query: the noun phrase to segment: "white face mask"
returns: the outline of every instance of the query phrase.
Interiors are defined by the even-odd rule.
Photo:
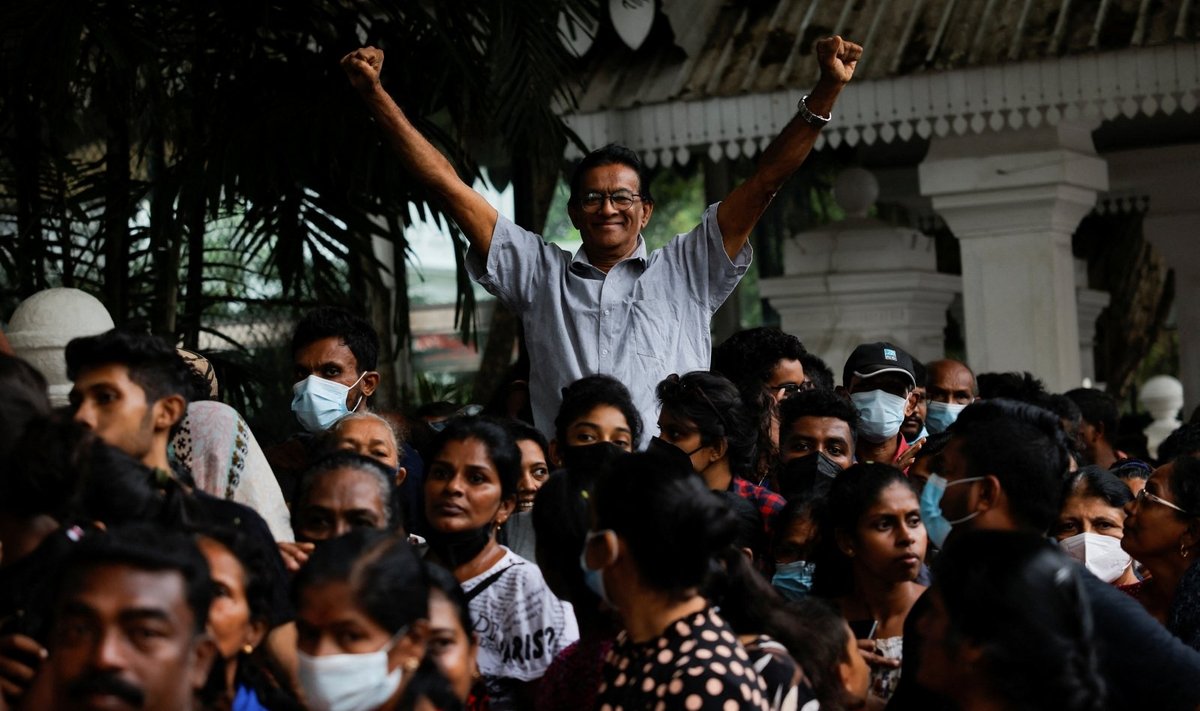
[[[896,437],[904,420],[908,399],[877,389],[863,392],[854,393],[849,396],[860,414],[859,433],[872,442],[883,442]]]
[[[1083,563],[1088,570],[1105,582],[1111,583],[1119,579],[1131,562],[1131,557],[1121,547],[1119,538],[1089,532],[1085,532],[1060,541],[1059,545],[1067,555]]]
[[[402,629],[378,651],[369,653],[312,656],[298,650],[298,675],[310,711],[375,711],[390,699],[400,687],[402,671],[400,666],[388,672],[388,654],[406,630]]]
[[[311,375],[293,385],[294,397],[291,407],[298,420],[308,432],[317,433],[327,430],[342,417],[353,411],[347,408],[346,401],[351,389],[361,381],[367,372],[363,372],[352,386],[347,386],[315,375]],[[353,409],[356,410],[362,400],[360,396]]]

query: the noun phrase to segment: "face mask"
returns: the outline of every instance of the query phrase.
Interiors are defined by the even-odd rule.
[[[686,458],[688,468],[695,469],[690,458],[693,454],[703,449],[705,445],[702,445],[689,452],[685,451],[673,444],[664,440],[659,437],[653,437],[647,445],[646,452],[658,454],[670,459],[676,459],[682,462]]]
[[[860,414],[859,433],[869,441],[880,442],[896,437],[904,420],[908,399],[880,390],[872,390],[864,392],[854,393],[849,396]]]
[[[609,467],[611,463],[627,452],[617,445],[609,442],[601,442],[589,445],[568,445],[560,448],[562,460],[565,468],[575,471],[601,471]]]
[[[777,565],[771,584],[785,598],[789,600],[799,600],[805,598],[811,593],[815,563],[799,560],[792,562]]]
[[[931,434],[936,434],[946,431],[956,420],[961,412],[968,405],[929,401],[927,404],[926,427]]]
[[[431,526],[427,532],[427,537],[430,548],[442,563],[452,568],[472,560],[481,552],[488,543],[494,529],[494,524],[490,522],[481,527],[448,533],[438,531]]]
[[[949,482],[937,474],[931,474],[922,491],[919,503],[921,517],[931,541],[940,548],[944,546],[946,540],[954,525],[960,524],[975,518],[980,512],[974,512],[962,518],[951,521],[944,517],[941,507],[941,501],[948,486],[980,481],[985,477],[971,477]]]
[[[367,372],[365,372],[349,387],[330,380],[311,375],[293,386],[294,396],[291,408],[298,420],[308,432],[316,433],[328,430],[335,422],[352,411],[346,407],[346,400],[351,389],[359,383]],[[357,409],[362,400],[361,395],[353,409]]]
[[[841,473],[841,467],[822,452],[815,452],[805,456],[793,459],[783,464],[777,476],[781,495],[786,499],[796,498],[810,491],[819,496],[824,496],[833,480]]]
[[[1120,539],[1090,532],[1085,532],[1062,540],[1059,544],[1067,555],[1083,563],[1088,570],[1105,582],[1111,583],[1119,579],[1131,562],[1131,557],[1121,548]]]
[[[314,711],[374,711],[387,702],[399,689],[402,677],[400,667],[388,672],[388,654],[406,630],[402,629],[378,651],[370,653],[311,656],[298,650],[298,674],[308,707]]]
[[[586,535],[583,549],[580,556],[580,565],[587,587],[610,607],[615,607],[607,595],[603,579],[603,568],[597,569],[589,568],[586,560],[588,547],[593,539],[612,530],[606,528],[605,530],[590,532]]]

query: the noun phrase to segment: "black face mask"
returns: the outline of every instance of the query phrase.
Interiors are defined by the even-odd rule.
[[[595,444],[585,445],[572,445],[560,447],[564,467],[571,471],[604,471],[617,459],[627,452],[615,444],[608,442],[600,442]]]
[[[810,492],[820,497],[827,493],[832,482],[842,471],[840,466],[821,452],[815,452],[806,456],[790,460],[781,466],[777,476],[781,495],[786,499],[790,499],[806,495]]]
[[[474,559],[484,548],[490,540],[494,527],[493,523],[489,522],[482,527],[447,533],[438,531],[431,526],[426,537],[430,548],[441,562],[451,568],[464,564]]]
[[[703,445],[692,452],[685,452],[678,447],[658,437],[652,437],[646,449],[646,452],[660,456],[686,466],[687,470],[695,470],[691,460],[691,455],[703,448]]]

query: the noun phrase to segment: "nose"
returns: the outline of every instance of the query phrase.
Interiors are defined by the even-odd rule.
[[[96,670],[113,671],[124,669],[126,665],[125,658],[125,644],[121,633],[111,629],[104,631],[96,641],[92,656],[92,665]]]
[[[336,538],[347,534],[351,532],[352,528],[345,518],[338,516],[335,520],[333,537]]]
[[[599,209],[600,214],[610,216],[619,212],[611,197],[611,196],[606,195],[602,197]]]
[[[74,421],[82,425],[90,430],[94,430],[96,425],[96,414],[95,409],[89,402],[84,401],[77,407],[72,416]]]

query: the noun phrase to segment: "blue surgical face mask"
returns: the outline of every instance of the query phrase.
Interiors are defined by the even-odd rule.
[[[584,545],[580,557],[580,567],[584,574],[585,585],[610,607],[615,607],[607,595],[603,579],[603,567],[596,569],[589,568],[587,562],[587,550],[592,540],[598,537],[612,532],[611,529],[590,532],[586,535]]]
[[[920,514],[930,540],[940,548],[944,546],[946,540],[954,525],[961,524],[974,518],[980,513],[976,511],[968,515],[952,521],[945,518],[942,511],[941,504],[946,488],[949,486],[979,481],[985,477],[970,477],[950,482],[937,474],[931,474],[922,491],[919,502]]]
[[[937,401],[928,401],[927,406],[927,413],[925,421],[926,427],[931,434],[936,434],[946,431],[956,420],[961,412],[968,405],[941,402]]]
[[[799,600],[805,598],[811,593],[815,568],[815,563],[802,560],[798,560],[788,563],[778,564],[771,582],[772,586],[785,598],[789,600]]]
[[[896,437],[904,420],[908,399],[878,389],[862,392],[852,393],[850,397],[860,416],[859,433],[871,442],[883,442]]]
[[[347,408],[346,401],[350,390],[360,382],[367,372],[363,372],[351,387],[312,374],[293,386],[294,395],[291,408],[298,420],[308,432],[316,433],[328,430],[334,423],[357,408],[362,401],[362,395],[351,410]]]

